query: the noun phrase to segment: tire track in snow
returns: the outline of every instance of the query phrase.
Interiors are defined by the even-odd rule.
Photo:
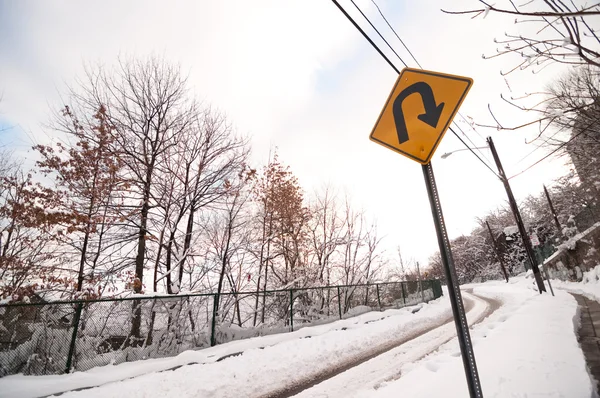
[[[456,336],[456,332],[453,322],[453,316],[448,316],[426,329],[396,340],[386,342],[359,357],[338,366],[316,374],[310,375],[302,381],[265,395],[270,398],[286,398],[298,395],[302,397],[326,397],[337,396],[344,397],[360,389],[367,387],[377,388],[381,383],[396,379],[401,376],[399,370],[402,364],[416,361],[433,352]],[[499,301],[474,295],[465,290],[465,309],[468,313],[471,327],[480,322],[502,305]]]

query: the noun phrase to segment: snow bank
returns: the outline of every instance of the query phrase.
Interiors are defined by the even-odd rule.
[[[236,341],[197,351],[187,351],[175,357],[123,363],[115,366],[109,365],[67,375],[33,376],[14,375],[0,378],[0,394],[3,398],[16,397],[20,398],[37,397],[84,387],[95,386],[116,381],[101,388],[66,394],[62,396],[109,397],[136,396],[145,397],[175,396],[180,398],[213,396],[217,390],[221,397],[242,397],[252,395],[260,395],[260,391],[271,391],[274,382],[282,386],[309,373],[332,366],[392,338],[427,328],[439,319],[451,316],[449,302],[445,296],[427,304],[364,314],[325,325],[304,328],[291,333],[265,336]],[[181,367],[175,371],[159,372],[192,363],[198,364]],[[224,357],[233,356],[243,352],[241,356],[220,361]],[[132,377],[137,378],[119,382]]]
[[[600,301],[600,264],[589,271],[583,273],[583,276],[581,282],[568,282],[552,279],[551,282],[553,287],[566,290],[570,292],[583,295],[592,300]]]
[[[474,293],[491,297],[503,298],[505,304],[480,325],[476,325],[471,333],[484,397],[591,397],[593,389],[591,379],[587,372],[584,357],[574,332],[578,318],[578,308],[575,299],[566,292],[558,291],[555,298],[548,294],[540,295],[535,291],[530,278],[512,278],[510,284],[495,282],[488,283],[474,287]],[[411,397],[464,397],[469,396],[457,340],[453,339],[434,354],[417,363],[404,366],[400,369],[402,375],[399,380],[387,384],[376,390],[366,390],[356,395],[362,397],[376,398],[406,396]]]
[[[513,226],[509,226],[505,228],[504,229],[503,231],[506,236],[517,234],[519,232],[518,228],[519,227],[515,225]]]
[[[1,397],[35,397],[89,385],[95,385],[148,373],[132,379],[110,383],[94,389],[65,393],[63,397],[109,398],[114,397],[253,397],[262,396],[284,386],[291,386],[326,369],[338,366],[378,345],[403,336],[411,336],[451,316],[448,300],[446,296],[433,302],[416,307],[370,313],[326,325],[305,328],[289,334],[268,336],[233,342],[201,351],[188,351],[175,358],[129,363],[61,376],[12,376],[0,379]],[[484,397],[564,397],[575,398],[592,396],[592,383],[574,331],[579,309],[574,298],[564,291],[556,291],[556,296],[538,294],[532,277],[523,276],[511,279],[510,283],[496,282],[469,285],[475,294],[501,300],[504,304],[489,317],[473,327],[472,335]],[[456,337],[425,358],[420,353],[432,352],[442,341],[449,341],[441,331],[454,325],[448,324],[431,331],[428,340],[416,338],[388,353],[390,377],[374,385],[367,382],[382,375],[356,370],[356,389],[333,392],[327,396],[375,398],[404,396],[409,397],[467,397],[468,392],[459,348]],[[164,372],[156,371],[191,362],[199,363]],[[418,354],[405,361],[410,345]],[[600,271],[588,278],[597,282]],[[368,365],[384,355],[362,364]],[[302,396],[312,396],[307,389]],[[433,341],[440,342],[430,347]]]

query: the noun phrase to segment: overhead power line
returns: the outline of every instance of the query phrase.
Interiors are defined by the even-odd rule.
[[[370,20],[363,12],[360,8],[354,1],[355,0],[350,0],[352,4],[353,4],[363,17],[375,31],[388,47],[396,56],[402,63],[405,67],[408,67],[407,63],[403,60],[400,56],[388,42]]]
[[[411,56],[412,58],[419,67],[419,68],[423,69],[423,68],[416,58],[404,42],[396,32],[395,30],[388,21],[378,5],[374,0],[371,0],[377,9],[379,13],[388,26],[392,31],[396,37]]]
[[[386,61],[396,73],[400,74],[400,71],[394,64],[368,35],[338,2],[337,0],[331,0],[345,16],[372,46]],[[354,1],[350,0],[360,13],[367,21],[370,25],[378,34],[386,44],[404,65],[408,66],[404,61],[397,53],[378,30],[371,22]],[[498,174],[484,161],[477,154],[454,130],[451,126],[449,129],[470,152],[497,177],[500,178]],[[457,125],[459,129],[461,128]]]
[[[555,149],[538,160],[520,172],[510,177],[510,179],[522,174],[548,158],[561,149],[575,138],[584,132],[587,128],[581,132],[572,137],[566,142],[560,145]],[[379,12],[384,21],[397,38],[419,67],[423,68],[410,50],[391,25],[375,1],[376,0],[371,0]],[[562,127],[551,136],[545,140],[543,144],[538,146],[518,161],[517,164],[524,160],[542,147],[542,145],[546,143],[566,128]],[[477,147],[460,128],[458,124],[455,123],[456,127],[461,131],[473,146]],[[483,138],[473,126],[472,129],[482,140]],[[465,122],[469,123],[459,111],[458,114]],[[480,150],[477,151],[489,160]]]
[[[396,67],[390,60],[372,40],[366,33],[355,21],[346,11],[339,3],[337,0],[331,0],[338,8],[355,27],[363,36],[367,40],[387,62],[399,75],[400,71]]]

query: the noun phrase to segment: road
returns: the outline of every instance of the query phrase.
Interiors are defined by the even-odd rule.
[[[311,375],[300,382],[267,395],[272,398],[285,398],[294,396],[300,398],[317,397],[321,398],[346,397],[353,396],[357,391],[372,388],[376,389],[383,383],[397,379],[402,376],[400,370],[402,365],[418,361],[455,337],[456,329],[451,316],[423,331],[396,341],[388,341],[357,358],[338,367],[316,375]],[[468,291],[462,291],[470,326],[479,323],[501,306],[499,301],[475,295]]]

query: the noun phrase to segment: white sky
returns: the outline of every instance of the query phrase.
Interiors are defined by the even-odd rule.
[[[369,135],[397,75],[329,0],[274,0],[106,1],[20,1],[0,0],[0,88],[5,94],[0,109],[0,126],[17,125],[0,134],[0,145],[15,149],[19,156],[32,157],[26,152],[33,142],[46,142],[52,138],[40,126],[48,121],[49,107],[61,105],[59,94],[83,72],[83,63],[111,65],[120,57],[161,55],[171,62],[181,64],[197,97],[226,112],[238,130],[251,136],[255,165],[266,163],[269,150],[276,146],[282,160],[290,165],[308,194],[327,183],[346,191],[378,221],[380,233],[387,235],[384,244],[392,256],[398,243],[406,256],[424,262],[438,247],[420,165],[368,140]],[[460,112],[481,122],[490,120],[487,108],[489,102],[507,124],[516,124],[528,118],[502,104],[499,94],[509,92],[499,69],[513,65],[510,59],[483,60],[481,54],[495,53],[494,37],[501,37],[505,31],[515,31],[514,18],[488,15],[486,19],[441,14],[440,7],[453,10],[479,7],[476,0],[378,0],[378,4],[425,69],[472,77],[475,83]],[[443,161],[438,157],[445,152],[465,147],[449,132],[432,158],[450,238],[469,233],[478,217],[504,203],[507,198],[500,182],[469,152],[460,152]],[[544,155],[541,149],[519,163],[534,147],[525,143],[536,131],[501,131],[478,129],[479,135],[460,122],[475,145],[484,147],[486,135],[492,135],[508,175],[513,175]],[[535,192],[566,171],[561,160],[548,160],[511,181],[518,199]],[[539,91],[563,69],[551,67],[538,76],[526,71],[509,76],[510,87],[516,92]],[[411,67],[412,60],[386,27],[369,0],[357,1]],[[348,0],[340,3],[366,28],[368,24],[360,19]],[[366,30],[375,39],[375,32]]]

